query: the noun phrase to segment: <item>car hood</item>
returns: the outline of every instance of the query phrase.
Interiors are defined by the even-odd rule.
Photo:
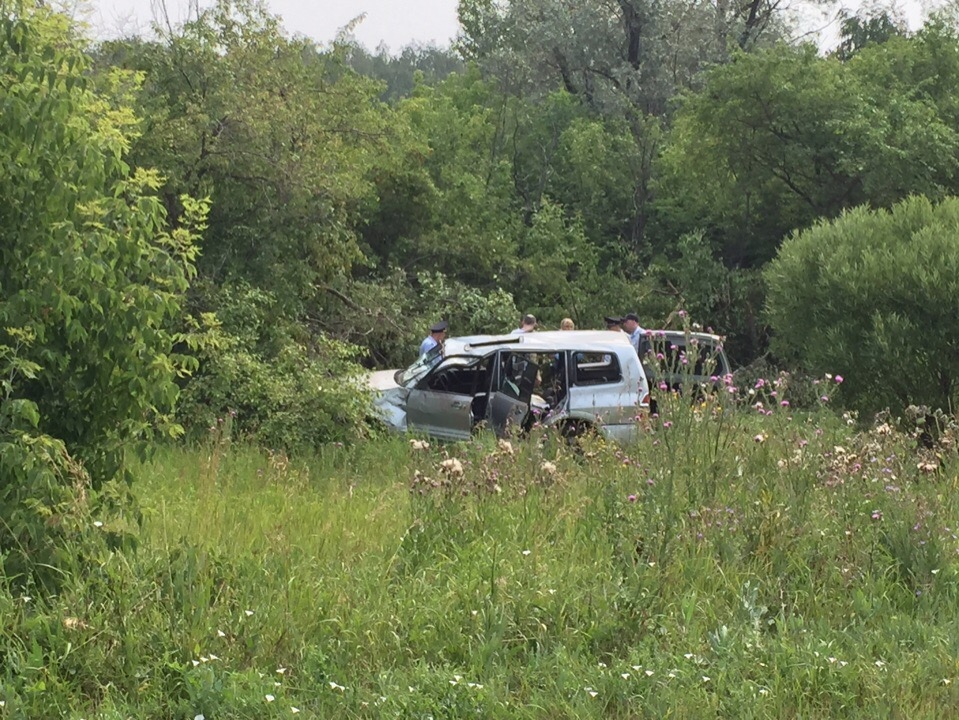
[[[373,406],[380,418],[394,429],[406,431],[406,415],[405,402],[409,390],[398,385],[394,379],[395,370],[385,370],[370,373],[367,379],[368,386],[373,390]]]
[[[379,391],[385,391],[399,388],[394,378],[397,370],[392,369],[390,370],[383,370],[370,373],[368,377],[368,384],[371,389]]]

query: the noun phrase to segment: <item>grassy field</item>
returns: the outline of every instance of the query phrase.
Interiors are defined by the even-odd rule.
[[[231,442],[218,430],[203,447],[162,449],[136,471],[141,524],[136,548],[92,550],[63,580],[59,594],[32,596],[10,584],[0,589],[0,718],[512,718],[787,718],[866,717],[939,718],[959,715],[959,498],[955,433],[947,429],[934,449],[918,448],[914,435],[889,422],[864,427],[827,410],[793,415],[789,409],[729,411],[674,402],[633,447],[617,449],[591,440],[574,449],[546,433],[506,444],[482,437],[472,444],[423,446],[398,438],[324,450],[295,460]],[[94,529],[109,539],[112,526],[134,521],[119,511]]]

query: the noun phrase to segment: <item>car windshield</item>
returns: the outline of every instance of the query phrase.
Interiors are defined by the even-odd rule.
[[[421,379],[437,364],[443,359],[443,349],[442,345],[436,345],[429,351],[420,356],[411,366],[404,370],[397,371],[396,375],[394,378],[397,384],[403,387],[412,387]]]

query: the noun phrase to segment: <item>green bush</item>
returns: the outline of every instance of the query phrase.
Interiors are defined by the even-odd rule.
[[[485,290],[472,287],[438,272],[423,272],[411,279],[402,270],[394,269],[390,272],[353,282],[340,289],[330,288],[322,306],[312,313],[317,317],[316,325],[333,336],[366,348],[367,352],[364,362],[377,367],[405,367],[415,359],[420,343],[428,332],[428,328],[440,319],[449,320],[451,335],[463,335],[506,332],[516,325],[520,314],[510,293],[501,289]]]
[[[179,417],[194,440],[209,432],[222,433],[224,422],[239,436],[250,438],[269,447],[290,449],[333,441],[353,440],[365,433],[364,422],[369,404],[361,379],[364,371],[357,363],[358,348],[322,335],[312,336],[305,327],[283,316],[277,297],[266,291],[241,284],[211,290],[206,300],[216,313],[202,313],[194,338],[201,367],[184,388]]]
[[[923,197],[912,197],[887,211],[859,208],[790,237],[767,270],[769,318],[775,332],[773,348],[780,357],[801,364],[809,373],[836,373],[844,378],[842,398],[851,406],[869,412],[889,407],[898,412],[912,403],[954,409],[959,387],[959,354],[956,350],[955,319],[959,314],[959,199],[951,198],[935,205]]]
[[[36,570],[47,576],[76,551],[59,552],[60,540],[81,525],[91,497],[121,474],[125,454],[133,443],[141,450],[158,429],[167,436],[178,433],[171,412],[178,393],[176,375],[188,373],[192,361],[171,351],[177,339],[172,327],[193,271],[195,237],[190,227],[202,227],[207,205],[183,196],[184,226],[167,232],[166,214],[154,194],[161,181],[154,171],[130,168],[124,159],[137,124],[125,93],[136,79],[120,72],[110,76],[106,92],[94,89],[86,74],[87,60],[69,19],[38,4],[6,3],[0,18],[0,156],[6,159],[0,178],[0,418],[0,548],[8,576]]]

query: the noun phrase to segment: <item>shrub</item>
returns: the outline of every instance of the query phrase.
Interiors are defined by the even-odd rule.
[[[12,3],[0,14],[0,93],[4,108],[0,121],[0,156],[9,159],[0,175],[0,402],[0,553],[7,556],[7,574],[57,564],[57,538],[70,531],[74,511],[86,504],[88,490],[97,491],[121,474],[125,453],[134,442],[141,450],[158,429],[170,436],[178,431],[170,413],[177,394],[176,375],[189,372],[190,360],[172,352],[176,337],[171,327],[194,269],[194,228],[203,226],[207,204],[183,197],[186,226],[167,232],[165,214],[154,194],[161,181],[155,172],[139,169],[132,173],[124,158],[137,124],[123,94],[134,78],[119,73],[111,77],[110,95],[95,91],[86,76],[87,61],[68,19],[37,4]]]
[[[201,368],[185,386],[179,416],[195,440],[229,417],[234,432],[270,447],[290,449],[330,441],[353,440],[365,433],[364,423],[369,402],[359,378],[364,372],[356,362],[360,349],[322,334],[312,337],[305,327],[283,316],[272,293],[241,284],[211,290],[207,300],[217,313],[201,313],[199,331],[194,334]]]
[[[769,317],[775,332],[773,349],[783,358],[799,363],[810,373],[836,372],[844,376],[843,396],[850,405],[869,412],[888,407],[900,410],[913,403],[945,408],[954,407],[959,386],[959,355],[956,351],[954,327],[959,307],[959,199],[950,198],[937,205],[915,196],[885,211],[859,208],[790,237],[767,270]]]

